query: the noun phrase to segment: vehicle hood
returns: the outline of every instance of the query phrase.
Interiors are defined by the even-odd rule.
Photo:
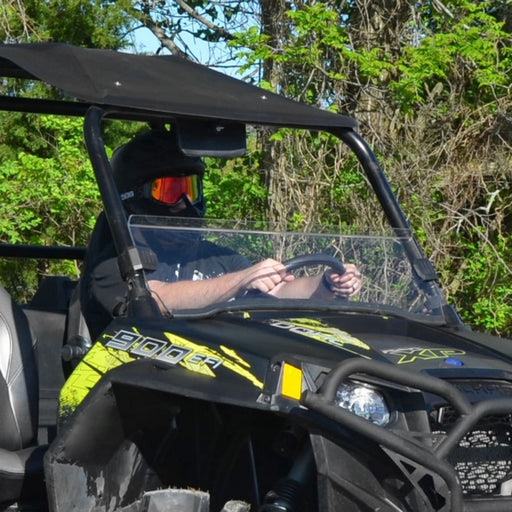
[[[127,318],[116,319],[87,353],[61,391],[60,414],[63,418],[71,414],[103,376],[119,383],[164,390],[170,393],[186,393],[192,397],[267,408],[263,397],[276,388],[275,371],[285,362],[299,368],[306,366],[324,374],[348,359],[359,358],[392,365],[414,373],[422,373],[445,379],[512,380],[512,358],[494,348],[487,347],[476,338],[472,339],[464,332],[455,332],[443,327],[429,326],[401,317],[349,313],[290,310],[277,312],[268,310],[228,312],[200,318],[155,319],[134,324]]]
[[[512,372],[512,359],[485,346],[477,340],[467,338],[464,331],[454,332],[444,327],[433,327],[405,319],[393,317],[360,315],[339,315],[335,314],[303,315],[294,313],[286,315],[264,317],[259,315],[251,317],[244,328],[247,337],[267,339],[267,343],[261,345],[262,350],[269,344],[312,357],[316,356],[332,361],[333,366],[347,358],[360,357],[393,364],[414,371],[423,371],[435,374],[451,373],[468,374],[477,371],[482,373],[497,372],[504,375]]]

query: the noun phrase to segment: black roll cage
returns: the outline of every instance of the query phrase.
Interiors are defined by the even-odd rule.
[[[127,226],[127,219],[113,179],[109,161],[104,148],[101,125],[104,119],[130,120],[150,123],[156,121],[172,122],[168,115],[150,112],[76,102],[5,97],[0,97],[0,110],[84,117],[84,135],[87,148],[103,202],[105,212],[119,257],[120,272],[126,279],[130,293],[129,302],[140,305],[153,302],[145,282],[143,264],[137,250],[132,243]],[[410,227],[405,215],[387,180],[376,156],[362,136],[351,127],[343,128],[339,127],[325,130],[336,136],[354,152],[364,171],[383,209],[385,215],[393,231],[398,235],[410,232]],[[437,282],[437,273],[414,238],[408,238],[405,249],[420,283],[434,304],[443,309],[448,322],[458,326],[461,322],[454,310],[444,303]],[[7,257],[24,257],[71,258],[82,259],[85,253],[84,248],[56,247],[22,247],[10,244],[1,244],[0,254]],[[143,306],[146,313],[161,315],[156,308]],[[213,120],[209,119],[194,119],[198,123]]]
[[[128,230],[126,216],[113,177],[109,161],[104,149],[101,127],[102,120],[106,117],[123,118],[123,112],[116,109],[107,109],[96,106],[90,106],[85,115],[84,132],[87,147],[103,201],[106,216],[111,229],[119,259],[120,272],[128,283],[131,294],[139,303],[154,302],[145,282],[143,264],[136,248],[133,244]],[[374,153],[361,135],[351,128],[337,128],[328,130],[347,145],[357,156],[393,230],[398,236],[411,231],[408,221],[395,196]],[[405,248],[413,269],[427,296],[435,308],[442,309],[448,322],[458,326],[461,322],[454,310],[445,303],[437,283],[438,278],[435,269],[413,237],[405,238]],[[145,119],[149,122],[156,120],[163,121],[161,116]],[[157,311],[154,306],[150,311]],[[129,307],[131,295],[128,300]],[[196,120],[200,124],[202,120]]]
[[[443,313],[448,325],[459,326],[463,324],[451,306],[446,304],[439,287],[436,271],[413,236],[403,236],[411,233],[409,224],[385,176],[376,156],[356,129],[358,124],[351,118],[335,115],[264,91],[226,76],[222,76],[201,66],[182,62],[172,58],[143,57],[98,50],[91,50],[50,43],[38,45],[0,45],[0,70],[3,75],[47,81],[56,87],[61,87],[68,95],[83,94],[82,100],[71,101],[36,99],[7,96],[0,97],[0,109],[6,111],[75,116],[84,118],[84,136],[119,259],[120,270],[129,288],[128,313],[131,303],[140,314],[160,315],[147,288],[143,262],[129,235],[124,210],[116,188],[104,146],[101,127],[104,119],[173,123],[177,121],[199,127],[214,123],[229,123],[245,128],[245,124],[280,126],[329,132],[346,144],[355,154],[362,167],[392,229],[396,235],[405,238],[405,249],[413,270],[429,301],[431,309]],[[204,113],[197,113],[197,104],[183,109],[168,92],[162,107],[148,103],[147,94],[136,74],[142,62],[153,73],[160,73],[160,64],[174,66],[182,72],[191,76],[195,73],[217,81],[228,89],[217,91],[228,96],[206,105]],[[83,257],[84,249],[63,247],[57,248],[36,247],[32,250],[51,258]],[[91,64],[105,67],[107,76],[87,74],[85,78],[95,85],[97,89],[83,89],[78,75],[74,80],[66,79],[66,72],[79,74]],[[223,106],[230,94],[241,95],[259,103],[241,112],[232,112]],[[47,75],[47,68],[40,66],[53,54],[62,67],[66,62],[84,64],[71,70],[57,68],[58,73]],[[26,256],[30,250],[7,244],[0,244],[0,256]],[[201,90],[195,90],[188,101],[197,97],[198,105],[203,101]],[[165,73],[158,76],[164,86],[172,85]],[[272,115],[273,104],[282,110],[276,116]],[[112,98],[113,103],[101,103],[100,99]],[[127,88],[118,91],[120,84]],[[40,64],[33,58],[41,58]],[[111,72],[109,65],[116,68]]]

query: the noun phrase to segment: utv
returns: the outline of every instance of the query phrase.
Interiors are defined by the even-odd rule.
[[[0,98],[2,110],[83,117],[86,143],[127,288],[126,303],[122,313],[96,338],[89,341],[72,281],[60,276],[48,277],[29,304],[16,304],[3,288],[0,297],[0,503],[15,510],[86,511],[250,511],[509,512],[512,508],[512,342],[470,331],[443,297],[435,270],[419,246],[373,152],[358,133],[355,120],[294,102],[185,60],[169,56],[142,56],[49,43],[0,46],[1,76],[43,81],[73,99],[68,101],[33,99],[12,95]],[[126,218],[104,147],[102,124],[107,119],[170,123],[177,128],[182,151],[190,155],[229,157],[244,153],[247,126],[270,126],[330,132],[355,154],[389,222],[388,235],[286,232],[246,222],[192,221],[139,215]],[[349,300],[274,299],[251,294],[198,310],[179,309],[160,314],[145,278],[159,252],[147,240],[185,241],[190,252],[201,239],[232,248],[254,262],[272,255],[300,275],[311,275],[345,262],[356,262],[364,277],[360,296]],[[81,248],[0,246],[1,257],[84,258]],[[62,370],[71,361],[72,372]]]

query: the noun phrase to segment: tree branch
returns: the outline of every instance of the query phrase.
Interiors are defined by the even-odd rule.
[[[163,47],[165,47],[174,55],[184,58],[189,59],[189,56],[178,47],[171,38],[167,37],[163,29],[155,22],[151,18],[147,18],[144,22],[144,24],[158,39]]]
[[[217,26],[207,19],[199,14],[199,13],[188,5],[185,1],[181,0],[174,0],[178,5],[193,18],[198,21],[204,25],[209,29],[217,33],[223,37],[227,40],[232,40],[233,36],[225,28]]]

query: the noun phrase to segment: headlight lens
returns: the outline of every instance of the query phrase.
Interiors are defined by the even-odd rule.
[[[383,397],[380,393],[373,389],[362,385],[354,384],[342,384],[338,389],[336,393],[335,401],[337,405],[352,412],[358,416],[366,419],[379,426],[384,426],[389,422],[390,414]]]

